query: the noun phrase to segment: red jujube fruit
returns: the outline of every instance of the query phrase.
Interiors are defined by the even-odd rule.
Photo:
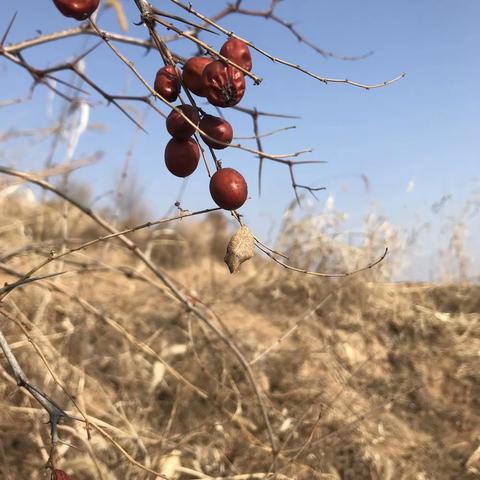
[[[240,40],[235,38],[231,38],[226,42],[225,42],[220,51],[220,54],[232,61],[246,70],[251,71],[252,67],[252,60],[249,48],[247,44]]]
[[[190,139],[181,141],[172,138],[168,143],[165,149],[165,163],[169,171],[174,175],[178,177],[186,177],[193,173],[197,168],[200,157],[200,151],[198,145],[193,139],[189,138]]]
[[[217,142],[213,141],[201,134],[203,141],[209,146],[214,149],[224,149],[229,145],[223,145],[219,142],[223,142],[227,144],[230,144],[233,138],[233,129],[230,123],[223,119],[222,118],[210,115],[205,115],[201,120],[199,126],[200,130],[201,130],[217,141]]]
[[[166,127],[171,136],[178,140],[185,140],[192,136],[196,128],[186,121],[180,113],[173,109],[167,118],[166,123]],[[197,109],[190,105],[181,105],[177,107],[198,127],[199,121],[199,117]]]
[[[225,64],[219,60],[211,63],[204,69],[202,78],[208,100],[212,105],[225,108],[236,105],[242,98],[245,92],[245,81],[243,73],[236,68]]]
[[[173,102],[177,99],[181,89],[181,85],[179,77],[177,71],[175,67],[171,65],[168,65],[158,70],[155,78],[154,87],[155,91],[169,102]]]
[[[71,17],[77,20],[84,20],[91,16],[95,11],[98,8],[100,0],[53,0],[54,4],[58,9],[64,16]]]
[[[72,478],[63,471],[61,470],[55,469],[52,475],[52,480],[73,480]]]
[[[202,75],[204,70],[206,66],[213,62],[213,59],[208,57],[191,57],[185,64],[183,68],[182,78],[185,85],[191,92],[198,96],[205,97],[206,95],[205,90],[202,79]]]
[[[243,176],[237,171],[231,168],[222,168],[215,173],[211,178],[210,183],[210,191],[212,198],[217,205],[223,209],[228,210],[235,210],[241,207],[246,201],[248,194],[248,186]]]

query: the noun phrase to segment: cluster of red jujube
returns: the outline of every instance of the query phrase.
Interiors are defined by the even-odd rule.
[[[224,108],[231,107],[239,103],[245,92],[245,75],[237,68],[221,60],[216,61],[209,57],[197,56],[186,60],[181,73],[172,65],[165,66],[157,72],[154,84],[155,91],[167,101],[174,102],[179,96],[182,84],[190,92],[200,97],[206,98],[211,105]],[[197,127],[202,131],[201,138],[210,148],[218,150],[227,148],[233,138],[233,127],[225,119],[207,114],[190,105],[180,105],[176,107],[184,115],[173,109],[166,121],[167,130],[172,137],[165,149],[165,162],[168,170],[174,175],[180,177],[187,177],[196,170],[200,157],[200,150],[198,144],[192,137]],[[212,177],[210,183],[210,194],[217,205],[226,210],[235,210],[245,203],[248,193],[247,185],[242,175],[232,168],[220,168]],[[252,61],[248,46],[242,41],[232,38],[221,47],[220,54],[246,70],[251,71]]]
[[[244,95],[246,86],[243,71],[221,59],[216,61],[208,57],[196,56],[186,61],[181,72],[173,65],[166,65],[157,72],[154,83],[154,89],[163,98],[169,102],[176,101],[181,91],[182,84],[190,92],[198,96],[206,98],[211,105],[223,108],[232,107],[238,104]],[[196,170],[200,157],[200,149],[197,143],[192,137],[197,127],[202,131],[201,138],[210,148],[219,150],[227,147],[233,139],[233,128],[225,119],[207,114],[190,105],[181,104],[169,114],[166,121],[166,129],[172,137],[165,149],[165,162],[168,170],[177,177],[187,177]],[[244,178],[239,172],[231,168],[220,168],[210,179],[210,193],[217,206],[227,210],[235,210],[245,203],[248,193],[248,188]],[[80,20],[88,19],[98,8],[100,0],[53,0],[54,4],[63,15]],[[220,55],[248,71],[252,70],[252,60],[248,46],[241,40],[230,38],[221,48]]]

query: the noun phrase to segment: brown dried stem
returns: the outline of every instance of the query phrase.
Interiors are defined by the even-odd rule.
[[[388,246],[383,253],[379,258],[365,266],[357,269],[346,272],[336,273],[329,273],[312,271],[292,266],[286,263],[279,259],[267,249],[262,245],[256,242],[256,247],[264,253],[275,262],[285,268],[293,271],[307,275],[312,276],[327,278],[335,278],[346,277],[351,276],[370,269],[374,267],[380,263],[384,260],[388,253]]]

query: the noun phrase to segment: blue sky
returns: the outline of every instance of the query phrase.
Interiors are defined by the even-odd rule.
[[[298,167],[298,183],[328,187],[318,202],[308,207],[308,213],[322,212],[328,195],[334,196],[336,207],[350,214],[346,227],[361,228],[364,216],[373,209],[380,212],[392,222],[410,230],[426,220],[433,223],[431,230],[421,238],[415,255],[423,266],[411,271],[414,276],[425,276],[436,258],[436,253],[442,242],[441,225],[447,217],[456,216],[478,182],[480,142],[479,122],[480,98],[478,92],[480,31],[478,27],[480,4],[477,0],[406,0],[395,2],[381,0],[359,1],[285,0],[277,9],[282,18],[292,21],[303,35],[323,48],[344,55],[359,55],[371,51],[375,53],[365,60],[350,62],[323,58],[294,39],[284,28],[262,19],[231,17],[222,23],[274,55],[296,62],[321,75],[372,83],[387,80],[402,72],[407,74],[405,79],[386,88],[366,91],[346,85],[326,85],[253,54],[254,71],[265,80],[256,88],[250,81],[242,105],[269,111],[299,115],[295,129],[264,140],[264,148],[273,153],[284,153],[310,147],[315,151],[304,158],[326,160],[328,164]],[[75,174],[75,178],[87,181],[97,195],[114,188],[134,131],[133,125],[114,108],[104,106],[101,98],[92,93],[91,99],[98,105],[91,112],[91,122],[105,124],[107,132],[88,131],[82,138],[76,155],[104,150],[104,161]],[[266,162],[262,197],[257,196],[257,160],[247,153],[231,149],[221,154],[223,163],[242,171],[250,186],[251,199],[242,210],[253,229],[265,237],[280,224],[282,213],[293,197],[287,170],[281,166]],[[175,200],[182,182],[168,175],[163,162],[163,150],[168,138],[162,118],[150,112],[146,125],[148,135],[139,136],[130,166],[153,217],[163,214]],[[7,42],[14,42],[36,35],[36,31],[49,32],[73,26],[75,22],[60,15],[50,2],[3,0],[0,6],[0,22],[4,27],[15,10],[19,14]],[[103,44],[87,60],[87,73],[111,93],[144,94],[142,87]],[[0,109],[0,129],[41,127],[47,124],[47,91],[39,87],[29,104]],[[37,67],[47,66],[80,52],[95,41],[75,38],[25,51],[26,58]],[[10,142],[0,155],[1,162],[24,168],[39,168],[44,163],[48,141],[26,149],[25,144]],[[0,100],[23,95],[30,85],[27,74],[0,60]],[[200,169],[188,181],[183,207],[192,209],[211,206],[206,173]],[[133,59],[145,78],[152,80],[161,63],[157,55],[122,45],[120,50]],[[251,119],[228,111],[224,112],[234,126],[236,135],[251,135]],[[145,30],[132,24],[138,20],[132,1],[125,0],[130,35],[145,37]],[[201,2],[193,0],[193,5],[208,14],[224,5],[220,0]],[[261,131],[292,125],[292,120],[262,120]],[[108,31],[118,28],[112,11],[107,11],[98,21]],[[431,206],[445,195],[451,195],[440,217],[432,215]],[[184,56],[194,51],[188,44],[176,43],[173,48]],[[202,38],[219,48],[223,39],[205,33]],[[245,7],[265,5],[269,2],[245,0]],[[368,177],[371,189],[367,192],[361,179],[362,174]],[[471,248],[478,255],[478,248],[471,238]],[[59,109],[62,103],[56,99],[52,107]],[[141,113],[144,107],[130,104]],[[472,220],[478,231],[478,218]]]

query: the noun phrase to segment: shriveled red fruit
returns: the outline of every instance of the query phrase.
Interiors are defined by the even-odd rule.
[[[155,78],[154,87],[155,91],[169,102],[173,102],[177,99],[181,89],[181,85],[180,80],[175,67],[171,65],[168,65],[158,70]]]
[[[231,168],[222,168],[215,173],[211,178],[210,183],[210,191],[212,198],[217,205],[223,209],[228,210],[235,210],[241,207],[246,201],[248,194],[248,186],[243,176],[237,171]]]
[[[178,140],[185,140],[192,136],[195,131],[195,127],[188,123],[179,112],[172,110],[172,111],[167,118],[166,123],[166,127],[171,136]],[[197,109],[190,105],[181,105],[177,107],[198,127],[199,121],[199,117]]]
[[[73,480],[72,478],[63,471],[61,470],[55,469],[52,475],[52,480]]]
[[[193,139],[189,138],[190,139],[180,141],[172,138],[168,143],[165,149],[165,163],[169,171],[174,175],[178,177],[186,177],[193,173],[196,169],[200,158],[200,151],[198,145]]]
[[[206,95],[205,89],[203,84],[202,77],[203,72],[206,66],[213,62],[213,59],[206,57],[191,57],[185,64],[183,68],[182,78],[185,85],[191,92],[198,96],[205,97]]]
[[[84,20],[91,16],[99,6],[100,0],[53,0],[54,4],[58,9],[64,16],[71,17],[77,20]]]
[[[251,71],[252,67],[252,60],[249,48],[247,44],[242,41],[235,38],[231,38],[226,42],[225,42],[220,51],[220,54],[232,61],[246,70]]]
[[[229,145],[223,145],[219,142],[223,142],[227,144],[230,144],[233,138],[233,130],[231,124],[222,118],[210,115],[206,115],[200,120],[199,128],[211,137],[218,141],[218,143],[209,139],[202,134],[201,135],[202,138],[207,145],[214,149],[224,149]]]
[[[219,61],[215,61],[208,65],[204,70],[202,78],[205,88],[207,100],[213,105],[224,108],[234,106],[241,100],[245,92],[245,81],[243,73],[236,68]]]

